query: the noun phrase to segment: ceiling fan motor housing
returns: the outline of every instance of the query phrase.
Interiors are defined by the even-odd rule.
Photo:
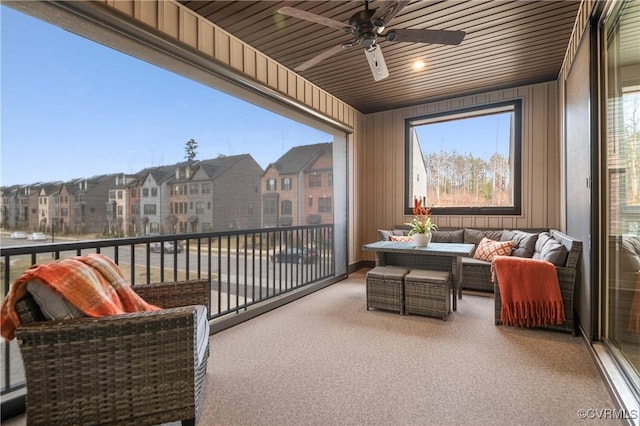
[[[372,18],[376,11],[375,9],[368,9],[356,13],[350,18],[349,23],[355,30],[355,34],[360,44],[368,48],[374,44],[379,33],[376,26],[372,23]]]

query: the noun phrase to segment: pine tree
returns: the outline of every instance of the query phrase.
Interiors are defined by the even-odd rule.
[[[185,158],[188,162],[192,161],[196,158],[197,152],[196,150],[198,146],[196,141],[193,138],[186,142],[185,149]]]

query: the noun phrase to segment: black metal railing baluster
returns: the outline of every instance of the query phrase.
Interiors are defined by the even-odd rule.
[[[4,262],[3,293],[8,294],[11,283],[22,271],[11,273],[17,256],[24,256],[20,264],[32,265],[66,257],[74,254],[78,256],[88,252],[105,253],[123,268],[130,267],[129,278],[132,285],[146,284],[172,276],[174,281],[206,276],[209,282],[209,292],[217,294],[217,302],[211,298],[209,305],[209,318],[213,319],[248,310],[250,306],[330,276],[335,269],[333,265],[335,244],[332,225],[320,225],[224,232],[212,232],[70,242],[58,242],[44,245],[0,247],[0,256]],[[4,376],[1,382],[3,395],[25,386],[24,381],[10,376],[16,361],[14,352],[6,341],[1,354],[5,357],[2,365]],[[291,250],[310,250],[314,257],[304,258],[300,265]],[[175,248],[172,258],[164,255],[165,243],[172,243]],[[158,256],[151,253],[151,244],[160,244],[161,249]],[[178,253],[178,242],[184,240],[183,256]],[[146,267],[145,274],[139,273],[140,267]],[[233,289],[236,294],[234,307],[232,296]],[[179,272],[184,264],[184,274]],[[192,254],[198,256],[195,260],[191,258]],[[173,258],[173,264],[166,260]],[[236,276],[232,285],[234,271]],[[202,257],[206,253],[206,262]],[[143,281],[137,284],[136,279]]]

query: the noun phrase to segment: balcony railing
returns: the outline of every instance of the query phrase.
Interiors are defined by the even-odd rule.
[[[2,263],[0,274],[3,300],[9,290],[11,283],[33,264],[40,264],[63,258],[92,253],[102,253],[115,261],[133,286],[159,282],[168,282],[192,279],[208,279],[211,287],[211,305],[209,309],[209,319],[221,319],[247,311],[254,305],[286,294],[305,286],[331,278],[335,275],[333,225],[309,226],[261,229],[241,231],[170,235],[68,242],[49,243],[38,245],[21,245],[0,248]],[[4,400],[24,393],[25,383],[22,363],[16,343],[2,340],[1,393]]]

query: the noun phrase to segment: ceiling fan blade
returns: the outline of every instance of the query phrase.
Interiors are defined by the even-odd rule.
[[[410,0],[394,0],[392,1],[384,1],[385,5],[378,10],[376,14],[376,18],[381,20],[386,24],[384,25],[389,25],[390,21],[397,16],[400,11],[409,4]]]
[[[463,31],[438,30],[416,29],[396,29],[388,32],[385,36],[387,41],[425,43],[434,44],[459,45],[467,34]]]
[[[380,46],[374,43],[371,47],[364,49],[366,57],[368,61],[375,81],[379,81],[384,79],[388,77],[389,73]]]
[[[339,30],[344,31],[351,28],[350,26],[335,20],[328,18],[302,10],[287,6],[280,8],[277,12],[281,14],[312,22],[334,28]]]
[[[342,44],[329,49],[312,58],[293,69],[296,71],[304,71],[322,61],[323,60],[328,58],[334,55],[351,46],[351,44]]]

